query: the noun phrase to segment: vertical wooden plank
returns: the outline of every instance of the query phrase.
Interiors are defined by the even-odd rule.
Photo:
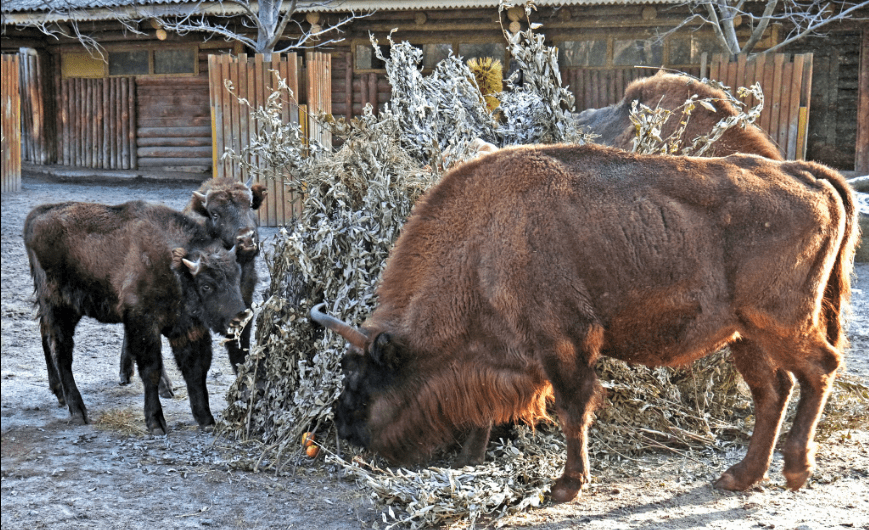
[[[81,102],[81,94],[82,80],[79,78],[75,78],[72,83],[73,89],[71,93],[71,118],[73,142],[74,150],[72,154],[72,166],[80,166],[81,154],[80,128],[81,123],[79,118],[80,114],[79,110]]]
[[[788,122],[790,111],[790,102],[789,93],[791,85],[793,73],[793,63],[786,58],[783,68],[781,88],[778,130],[778,142],[779,148],[785,158],[790,160],[790,156],[787,150],[789,129]]]
[[[102,131],[102,140],[100,148],[100,168],[110,168],[110,156],[109,151],[110,137],[108,121],[110,115],[109,108],[111,101],[109,97],[109,78],[103,78],[101,84],[102,103],[100,109],[100,124]]]
[[[787,125],[788,129],[787,160],[798,160],[797,139],[799,131],[800,117],[800,94],[803,77],[803,72],[804,56],[800,54],[793,57],[793,61],[792,78],[789,93],[789,108]]]
[[[275,220],[276,225],[285,224],[284,199],[283,193],[284,189],[282,180],[276,179],[272,179],[272,186],[270,189],[274,189],[275,201]],[[279,91],[279,84],[277,78],[280,74],[281,62],[281,58],[279,54],[272,54],[272,59],[270,65],[270,71],[267,72],[269,81],[268,85],[270,87],[269,93]]]
[[[240,134],[240,116],[242,112],[241,105],[237,97],[240,75],[239,73],[240,61],[238,57],[231,57],[229,64],[229,79],[232,81],[233,91],[226,90],[226,94],[229,99],[230,117],[230,147],[235,155],[241,155],[242,141]],[[240,166],[237,161],[231,161],[228,175],[237,180],[240,175]]]
[[[223,157],[227,147],[232,148],[232,111],[229,93],[226,89],[226,80],[229,79],[229,64],[232,59],[230,55],[220,55],[220,82],[218,83],[220,94],[220,104],[223,111],[222,116],[223,120],[220,126],[223,131],[223,147],[217,155],[220,160],[220,176],[224,178],[228,177],[232,175],[232,170],[228,161]]]
[[[94,79],[89,82],[92,87],[91,96],[91,101],[92,109],[89,118],[89,123],[91,131],[91,141],[89,147],[91,154],[91,167],[99,167],[99,148],[102,142],[101,133],[98,122],[95,118],[99,111],[98,110],[101,105],[100,99],[101,93],[101,80]]]
[[[760,127],[769,134],[770,130],[771,117],[773,112],[772,108],[773,104],[774,80],[775,65],[774,64],[775,58],[773,54],[771,61],[769,56],[764,54],[766,62],[764,68],[762,86],[767,88],[764,89],[765,101],[765,108],[760,117],[761,122]]]
[[[110,119],[111,139],[111,166],[114,170],[122,168],[122,163],[120,157],[121,147],[120,115],[121,113],[119,84],[120,86],[120,78],[110,78],[109,90],[111,101],[111,115]]]
[[[353,74],[352,53],[348,51],[345,54],[345,87],[346,85],[345,98],[346,111],[345,118],[349,121],[353,116],[353,87],[352,83],[353,79]]]
[[[869,175],[869,28],[864,26],[862,33],[862,42],[858,70],[858,87],[856,149],[855,154],[855,169],[858,175]]]
[[[702,79],[707,78],[708,62],[708,52],[701,52],[701,56],[699,78]]]
[[[762,93],[765,94],[769,88],[763,85],[763,78],[766,60],[766,54],[755,55],[752,62],[754,67],[751,79],[751,84],[760,83]],[[751,99],[751,107],[756,106],[758,102],[753,96]],[[766,99],[764,96],[764,108],[761,115],[766,111]]]
[[[216,64],[215,57],[212,53],[207,56],[209,93],[209,104],[211,128],[212,148],[212,178],[217,178],[218,174],[217,158],[218,142],[218,131],[216,125],[217,121],[216,90],[217,92],[215,70]]]
[[[747,86],[746,80],[747,62],[747,54],[737,54],[736,70],[736,74],[734,80],[734,92],[737,87],[742,86]]]
[[[780,113],[781,105],[781,90],[783,79],[783,75],[785,54],[775,54],[773,58],[773,77],[772,90],[770,94],[771,106],[771,112],[769,118],[769,123],[767,131],[773,141],[777,143],[778,147],[782,151],[782,145],[778,142]]]
[[[805,112],[805,118],[800,117],[800,130],[797,148],[797,159],[804,160],[806,157],[809,120],[811,108],[812,79],[813,73],[813,53],[804,53],[803,77],[800,92],[800,112]],[[863,118],[868,118],[864,114]],[[868,147],[864,144],[864,148]]]
[[[71,80],[67,79],[62,79],[61,84],[62,89],[61,92],[62,103],[61,107],[62,137],[60,142],[62,153],[62,165],[71,165],[71,152],[72,136],[70,124],[70,116],[71,112],[70,105]]]
[[[135,77],[131,77],[129,83],[129,130],[130,152],[130,160],[129,165],[130,169],[138,169],[137,138],[137,85]]]
[[[373,110],[375,114],[379,111],[379,96],[377,86],[378,74],[372,72],[369,76],[369,91],[370,101],[373,107]]]

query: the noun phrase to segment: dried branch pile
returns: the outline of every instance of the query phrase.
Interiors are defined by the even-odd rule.
[[[263,177],[280,179],[303,196],[302,215],[282,231],[271,254],[266,257],[271,277],[267,300],[258,308],[256,343],[227,397],[229,403],[218,430],[226,437],[263,443],[260,459],[246,467],[277,469],[302,457],[301,433],[315,432],[329,458],[370,490],[371,498],[382,507],[384,522],[415,527],[492,520],[545,502],[552,479],[560,474],[564,461],[564,441],[558,426],[514,427],[510,438],[491,441],[485,465],[462,468],[389,469],[374,456],[336,445],[331,410],[341,390],[340,360],[345,348],[344,340],[311,325],[307,316],[311,306],[325,300],[328,312],[358,326],[376,305],[374,289],[388,254],[417,197],[441,177],[438,169],[474,155],[470,141],[478,137],[497,144],[585,141],[572,125],[570,92],[561,87],[555,54],[531,31],[508,36],[512,55],[524,72],[523,84],[509,83],[508,90],[497,95],[500,106],[490,114],[467,66],[455,56],[445,60],[429,77],[421,76],[419,51],[404,43],[394,43],[386,67],[393,90],[393,102],[379,115],[368,108],[363,117],[334,125],[333,133],[346,139],[337,152],[304,143],[296,125],[280,123],[280,108],[293,97],[274,96],[267,107],[253,111],[262,132],[243,153],[232,155],[249,160],[255,155],[260,162],[247,167]],[[596,367],[608,392],[609,406],[599,411],[591,432],[592,468],[649,450],[691,451],[745,440],[753,427],[751,396],[722,351],[681,370],[637,368],[606,359]],[[867,427],[869,389],[859,381],[839,382],[821,428]]]

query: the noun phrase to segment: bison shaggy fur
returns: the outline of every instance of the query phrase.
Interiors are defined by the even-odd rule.
[[[849,279],[858,229],[853,196],[841,175],[816,163],[772,161],[758,156],[734,155],[723,158],[693,158],[634,154],[601,146],[530,146],[503,149],[453,169],[418,201],[391,253],[378,289],[379,305],[358,330],[314,309],[311,318],[342,334],[352,344],[343,361],[345,384],[335,413],[339,434],[400,464],[418,462],[465,436],[459,464],[482,461],[492,423],[521,420],[532,422],[546,415],[546,399],[550,392],[567,441],[566,468],[551,490],[554,501],[570,501],[589,479],[586,431],[603,393],[593,367],[601,355],[650,366],[682,366],[730,344],[732,361],[752,391],[757,422],[744,460],[725,471],[715,485],[728,490],[745,490],[765,476],[795,378],[801,390],[795,421],[783,446],[787,485],[795,490],[805,483],[814,465],[814,432],[840,363],[845,342],[841,315],[850,298]]]

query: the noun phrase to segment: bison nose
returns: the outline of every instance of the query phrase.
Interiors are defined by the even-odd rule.
[[[247,323],[252,315],[252,311],[250,309],[246,309],[239,313],[233,318],[231,320],[229,326],[230,329],[242,329]]]
[[[257,235],[255,230],[250,229],[240,234],[236,237],[236,243],[242,250],[247,251],[251,251],[256,250],[258,245],[257,240]]]

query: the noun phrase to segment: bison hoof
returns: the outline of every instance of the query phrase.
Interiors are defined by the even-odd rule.
[[[199,429],[204,432],[208,433],[212,433],[214,430],[215,425],[211,424],[212,425],[203,425],[199,426]]]
[[[784,473],[788,489],[795,491],[799,489],[805,484],[812,473],[811,470],[805,470],[800,472],[791,472],[785,471]]]
[[[713,485],[715,488],[730,491],[743,491],[747,490],[754,484],[763,480],[767,480],[768,476],[764,474],[757,478],[746,477],[744,473],[740,473],[732,468],[726,471]]]
[[[175,394],[171,386],[166,386],[164,387],[161,383],[158,390],[159,396],[163,398],[168,399],[174,398]]]
[[[149,433],[153,436],[166,436],[167,432],[161,427],[157,426],[150,429]]]
[[[551,491],[552,499],[553,503],[559,503],[570,502],[577,496],[583,485],[590,480],[586,477],[578,479],[561,476],[556,482]]]

